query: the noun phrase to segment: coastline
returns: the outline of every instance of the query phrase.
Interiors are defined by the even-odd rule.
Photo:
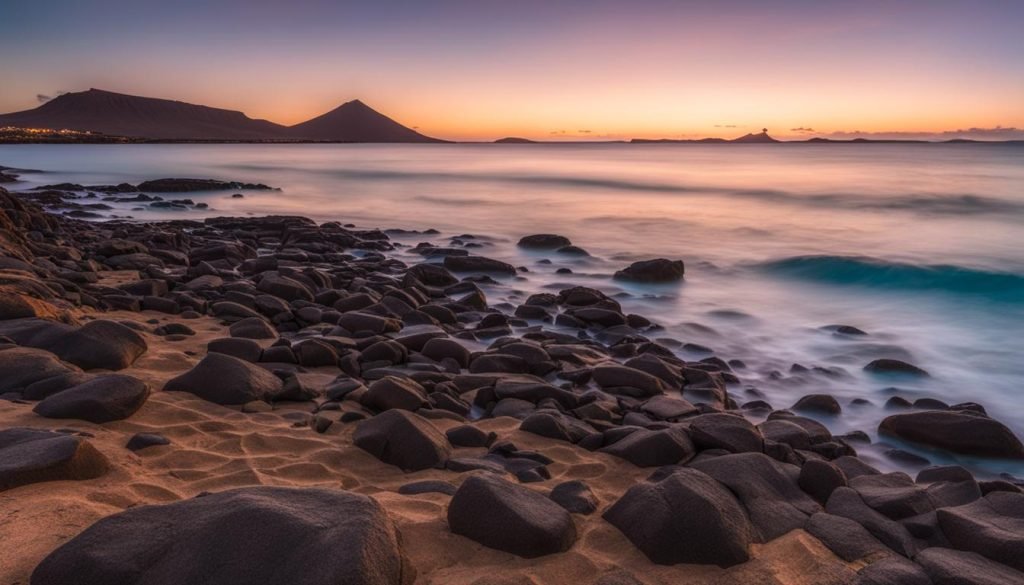
[[[385,233],[289,217],[208,219],[202,222],[90,223],[50,215],[3,192],[6,319],[0,329],[18,344],[94,366],[87,355],[67,354],[23,330],[28,322],[45,329],[63,320],[77,331],[99,321],[122,323],[144,341],[145,349],[107,368],[141,381],[148,389],[143,403],[119,420],[98,423],[46,418],[32,412],[41,402],[25,399],[29,383],[8,387],[0,411],[3,426],[66,430],[95,447],[107,460],[107,469],[96,478],[28,483],[0,493],[1,502],[18,505],[18,514],[3,529],[31,543],[2,560],[24,581],[40,560],[99,518],[144,504],[165,504],[224,489],[260,485],[340,488],[370,495],[386,509],[402,536],[403,550],[422,582],[506,583],[547,582],[655,583],[686,579],[696,582],[850,583],[888,569],[934,577],[962,554],[998,576],[1013,570],[975,553],[955,553],[935,510],[954,508],[971,519],[988,498],[1024,497],[1009,481],[978,481],[950,468],[921,478],[875,471],[855,457],[856,438],[834,436],[813,420],[781,409],[768,415],[768,425],[748,422],[732,394],[739,379],[723,359],[685,361],[655,341],[656,325],[639,315],[626,315],[602,291],[580,287],[535,297],[505,311],[489,305],[483,286],[516,275],[516,267],[484,259],[455,237],[437,264],[406,265],[387,256],[393,245]],[[744,536],[730,532],[721,537],[747,551],[749,559],[722,570],[709,558],[668,565],[651,563],[649,550],[605,519],[629,490],[673,466],[702,470],[741,511]],[[451,533],[449,492],[398,493],[403,485],[441,480],[454,489],[472,476],[496,476],[541,495],[565,481],[584,481],[597,502],[591,514],[573,513],[574,536],[568,550],[529,560]],[[170,380],[192,370],[210,354],[209,342],[226,339],[219,346],[244,363],[243,372],[274,371],[281,387],[261,394],[255,381],[242,388],[252,400],[219,405],[186,391],[163,391]],[[416,424],[443,456],[408,474],[390,460],[408,449],[416,466],[425,448],[416,440],[375,456],[355,443],[359,426],[393,409],[417,413]],[[449,430],[467,426],[498,435],[474,446],[454,445]],[[171,442],[131,452],[124,445],[137,433],[162,435]],[[218,392],[199,378],[185,384],[209,398]],[[671,514],[664,519],[698,532],[709,528]],[[70,377],[54,396],[77,391],[83,379]],[[575,337],[548,328],[559,319],[577,330]],[[844,547],[851,539],[870,545],[853,552]],[[748,484],[731,484],[727,476],[738,473]],[[59,520],[75,530],[53,530]],[[517,576],[495,577],[498,568]]]

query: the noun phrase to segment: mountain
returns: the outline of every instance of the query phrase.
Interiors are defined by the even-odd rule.
[[[306,140],[341,142],[443,142],[423,135],[394,121],[357,100],[348,102],[326,114],[291,127],[250,118],[241,112],[169,100],[134,96],[95,89],[86,91],[64,94],[32,110],[0,115],[0,127],[63,129],[99,133],[106,135],[156,140],[265,141],[285,140],[290,141]]]
[[[287,128],[288,135],[295,139],[344,142],[409,143],[435,143],[444,141],[426,136],[404,126],[371,108],[359,100],[354,100],[345,103],[333,110],[315,118]]]
[[[503,144],[531,144],[536,143],[536,141],[520,137],[506,137],[499,139],[495,140],[494,143]]]
[[[134,96],[94,89],[82,92],[63,94],[32,110],[0,115],[0,126],[60,129],[97,132],[109,135],[161,139],[254,140],[281,138],[285,136],[286,128],[268,121],[249,118],[241,112],[191,104],[169,100]]]
[[[775,143],[780,142],[768,135],[767,130],[764,130],[759,134],[749,133],[743,136],[730,140],[730,142],[739,143]]]

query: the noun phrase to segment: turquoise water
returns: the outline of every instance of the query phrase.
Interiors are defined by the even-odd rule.
[[[211,209],[173,212],[123,206],[109,213],[146,219],[248,214],[290,213],[372,227],[441,230],[442,236],[402,235],[395,238],[410,245],[466,233],[479,235],[480,253],[530,267],[530,272],[487,290],[491,302],[519,302],[531,292],[581,284],[620,294],[625,307],[665,326],[664,336],[709,347],[720,357],[746,361],[743,386],[732,389],[740,403],[762,394],[777,408],[789,406],[805,393],[829,392],[841,399],[844,414],[824,421],[836,432],[861,429],[874,436],[889,396],[976,402],[1024,436],[1024,147],[968,144],[776,145],[615,145],[0,145],[0,165],[43,170],[13,188],[68,181],[86,184],[115,183],[176,176],[263,182],[283,189],[279,192],[246,192],[243,200],[224,193],[187,194]],[[642,287],[612,282],[610,274],[634,260],[660,256],[685,260],[687,280],[680,286]],[[520,236],[540,232],[563,233],[592,254],[587,259],[519,251],[513,244]],[[878,356],[909,360],[933,375],[918,381],[873,379],[860,369]],[[967,461],[978,470],[1024,474],[1024,469],[1000,461]],[[842,375],[789,374],[794,364],[842,369]],[[850,324],[870,333],[866,336],[836,336],[827,325]],[[877,449],[859,449],[884,467],[897,467]],[[410,262],[420,257],[399,250],[396,255]],[[849,405],[853,398],[866,398],[871,405]],[[949,458],[916,450],[936,462]],[[563,266],[574,274],[555,274]]]

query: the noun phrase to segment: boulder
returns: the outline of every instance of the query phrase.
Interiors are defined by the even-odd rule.
[[[571,480],[559,484],[554,487],[549,495],[550,499],[570,512],[586,515],[592,514],[597,508],[599,501],[597,497],[586,483],[580,480]]]
[[[917,377],[925,377],[929,376],[927,371],[912,364],[896,359],[882,358],[873,361],[864,366],[863,370],[873,374],[886,375],[899,375]]]
[[[32,385],[53,378],[70,376],[81,372],[77,368],[63,363],[51,353],[39,349],[14,347],[0,350],[0,394],[15,391],[21,391]]]
[[[254,340],[248,339],[229,337],[230,338],[219,338],[211,340],[207,345],[207,351],[224,354],[249,362],[259,362],[263,350],[260,344]]]
[[[455,272],[470,272],[491,274],[514,275],[516,271],[515,267],[507,263],[489,258],[480,256],[450,256],[445,256],[444,263],[444,267],[449,270]]]
[[[918,545],[904,526],[895,521],[888,518],[866,505],[856,491],[848,487],[841,487],[834,490],[827,503],[825,511],[831,514],[848,518],[857,522],[876,538],[895,552],[908,558],[913,558],[918,549]]]
[[[381,505],[365,495],[334,489],[259,486],[235,489],[163,505],[140,506],[103,518],[57,549],[39,564],[31,576],[31,585],[64,585],[92,583],[132,583],[152,585],[179,585],[185,583],[214,583],[226,585],[316,585],[327,583],[370,585],[410,585],[415,576],[404,554],[397,530]]]
[[[278,335],[277,331],[264,319],[259,317],[249,317],[240,320],[230,325],[229,332],[232,338],[236,338],[256,340],[261,339],[275,339]]]
[[[879,426],[879,433],[896,437],[907,441],[966,455],[1014,459],[1024,459],[1024,445],[1016,435],[1002,423],[972,411],[923,411],[892,415],[884,419]]]
[[[64,361],[88,370],[97,369],[120,370],[129,366],[148,349],[145,339],[136,331],[118,322],[103,319],[91,321],[80,327],[38,319],[20,319],[0,323],[0,335],[6,335],[20,345],[42,349],[51,352]]]
[[[449,504],[447,516],[451,531],[491,548],[511,553],[524,558],[534,558],[568,550],[576,540],[576,529],[570,514],[557,504],[537,492],[490,474],[482,474],[468,477],[458,489]]]
[[[125,447],[132,451],[138,451],[153,446],[169,445],[171,441],[162,435],[154,433],[137,433],[131,437]]]
[[[962,506],[941,508],[937,510],[939,526],[951,545],[958,549],[974,552],[1024,572],[1024,494],[1009,492],[993,492],[982,498]]]
[[[69,418],[84,420],[98,424],[127,418],[139,410],[148,398],[150,391],[148,385],[133,377],[119,374],[97,376],[83,383],[47,397],[33,408],[35,413],[47,418],[65,419]]]
[[[219,353],[208,353],[197,365],[190,370],[168,381],[164,387],[164,391],[174,391],[189,392],[208,401],[224,405],[240,405],[254,401],[270,401],[283,390],[283,383],[281,379],[266,370],[234,357]]]
[[[934,585],[1018,585],[1024,582],[1024,573],[992,561],[976,553],[936,547],[924,550],[914,559],[923,569]]]
[[[820,503],[825,505],[834,490],[847,485],[847,479],[845,473],[837,466],[827,461],[816,459],[809,459],[802,465],[798,479],[798,486]]]
[[[686,420],[692,440],[699,449],[724,449],[733,453],[748,452],[764,452],[764,441],[760,431],[744,417],[722,413],[707,413]]]
[[[360,423],[353,436],[353,443],[382,461],[408,471],[443,467],[451,454],[451,448],[445,436],[428,420],[414,413],[397,409],[386,411]]]
[[[886,553],[890,551],[862,526],[853,520],[843,517],[821,512],[812,515],[806,525],[805,530],[824,544],[843,560],[849,562],[853,562],[868,556],[880,553]]]
[[[522,237],[518,242],[518,246],[523,248],[552,250],[572,245],[568,237],[552,234],[537,234]]]
[[[665,473],[659,473],[646,481],[633,486],[602,516],[620,531],[654,563],[666,565],[683,563],[710,564],[727,567],[748,561],[754,530],[740,504],[728,490],[706,474],[692,468],[677,468]]]
[[[662,258],[636,262],[614,274],[614,279],[645,283],[665,283],[679,281],[684,277],[685,269],[683,262],[679,260],[674,261]]]
[[[934,585],[929,577],[919,565],[899,556],[886,556],[866,566],[859,571],[854,585]]]
[[[83,437],[57,432],[28,428],[9,428],[0,431],[0,491],[28,484],[47,481],[92,479],[103,475],[109,468],[108,460]]]
[[[361,400],[362,404],[381,412],[393,409],[401,409],[409,411],[415,411],[427,404],[425,392],[422,386],[411,379],[386,376],[372,382]]]
[[[639,429],[632,432],[615,442],[600,449],[601,452],[611,454],[626,460],[640,467],[651,467],[682,464],[690,460],[697,453],[692,441],[684,429],[676,427],[661,429]]]
[[[593,379],[601,388],[614,393],[626,394],[637,397],[649,397],[664,394],[666,390],[666,386],[662,380],[655,376],[637,369],[615,364],[604,364],[594,368],[592,373]],[[626,388],[633,389],[633,391],[621,391],[620,388]]]

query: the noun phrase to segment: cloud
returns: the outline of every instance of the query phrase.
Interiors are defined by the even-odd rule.
[[[791,132],[802,133],[813,133],[816,131],[812,128],[808,127],[798,127],[796,128],[791,128],[790,130]]]
[[[51,96],[46,95],[42,94],[38,94],[37,93],[36,98],[39,103],[45,103],[54,98]]]
[[[739,126],[735,124],[717,124],[713,127],[720,128],[738,128]]]
[[[974,127],[963,129],[949,130],[937,132],[909,131],[883,132],[867,132],[858,130],[848,131],[838,131],[820,134],[824,137],[849,140],[858,138],[887,140],[918,140],[939,141],[960,139],[973,140],[1024,140],[1024,128],[996,126],[989,128]]]

